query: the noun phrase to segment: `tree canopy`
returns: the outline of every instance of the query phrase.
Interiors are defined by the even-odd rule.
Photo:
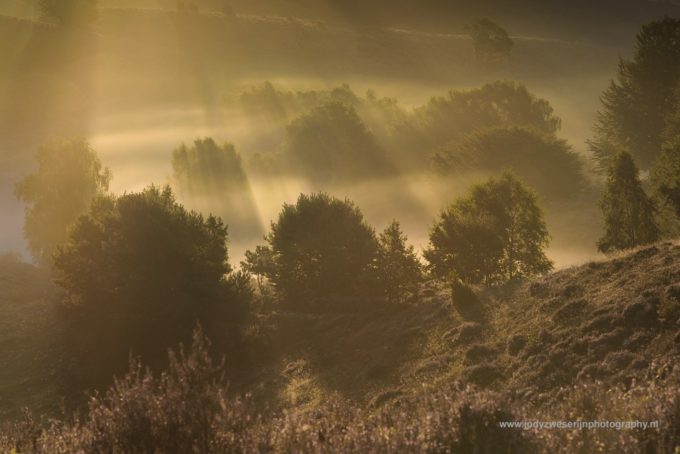
[[[40,147],[36,155],[37,169],[17,184],[14,191],[18,198],[26,203],[24,230],[29,249],[35,260],[44,265],[51,265],[52,255],[58,245],[67,238],[68,229],[78,216],[86,212],[93,198],[104,193],[108,190],[111,174],[108,169],[104,168],[96,154],[85,139],[55,139]]]
[[[277,292],[289,306],[310,309],[326,307],[335,299],[344,300],[356,300],[373,287],[375,274],[374,265],[378,252],[378,242],[373,229],[366,223],[360,210],[351,201],[334,198],[324,193],[307,195],[301,194],[295,204],[285,204],[276,221],[272,223],[271,231],[266,237],[268,250],[260,248],[260,254],[266,252],[271,258],[262,271],[274,286]]]
[[[651,173],[651,179],[653,188],[663,201],[670,205],[674,212],[676,217],[680,217],[680,136],[677,136],[675,139],[664,144],[662,153],[657,159]]]
[[[535,194],[508,172],[498,178],[492,178],[485,183],[474,186],[467,197],[461,198],[441,214],[430,234],[430,244],[424,254],[434,275],[443,278],[456,278],[471,284],[482,283],[491,284],[547,272],[552,269],[552,264],[543,252],[549,241],[549,235]]]
[[[677,92],[680,80],[680,19],[666,17],[645,25],[637,36],[635,51],[632,59],[620,59],[616,81],[612,81],[602,96],[602,108],[599,112],[594,129],[594,136],[589,143],[599,169],[605,173],[619,149],[628,151],[643,169],[648,169],[660,152],[668,119],[673,115],[678,106]]]
[[[561,119],[556,116],[550,103],[530,93],[525,86],[519,83],[506,81],[497,81],[472,90],[452,90],[445,96],[433,97],[427,104],[418,108],[395,128],[395,145],[409,148],[422,154],[423,148],[429,153],[438,147],[447,145],[453,140],[458,140],[475,131],[495,127],[515,126],[532,128],[547,134],[555,134],[561,126]]]
[[[301,172],[305,177],[318,184],[331,184],[352,181],[362,178],[378,177],[391,174],[393,170],[384,150],[359,117],[355,109],[339,102],[330,102],[315,108],[309,113],[300,116],[287,126],[285,154],[289,161],[290,171]]]
[[[566,142],[552,135],[543,133],[531,128],[512,126],[491,128],[474,132],[459,141],[454,141],[438,150],[434,155],[434,162],[436,169],[445,174],[460,174],[478,171],[496,174],[506,170],[510,170],[545,197],[569,197],[583,187],[584,179],[582,172],[582,164],[578,156]]]
[[[227,260],[227,228],[220,219],[211,216],[205,219],[199,214],[187,211],[177,203],[169,187],[161,188],[152,186],[139,193],[131,193],[118,197],[102,197],[95,200],[89,212],[78,219],[68,238],[55,255],[55,267],[59,283],[78,305],[86,306],[107,304],[108,310],[142,314],[154,317],[170,317],[196,316],[196,309],[219,296],[226,275],[230,270]]]
[[[656,241],[659,237],[659,230],[655,220],[655,208],[653,202],[644,191],[639,176],[639,171],[631,154],[627,152],[619,152],[611,164],[604,193],[600,205],[604,215],[605,227],[604,235],[597,243],[598,249],[605,253],[634,247]]]

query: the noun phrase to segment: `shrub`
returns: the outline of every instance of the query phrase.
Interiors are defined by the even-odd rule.
[[[483,306],[471,287],[456,279],[453,282],[451,286],[451,298],[453,306],[463,318],[476,320],[481,318],[483,314]]]

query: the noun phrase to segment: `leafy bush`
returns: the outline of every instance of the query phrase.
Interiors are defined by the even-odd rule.
[[[459,313],[462,316],[467,319],[480,319],[483,314],[483,308],[479,299],[472,288],[455,278],[451,286],[451,300],[454,307]]]

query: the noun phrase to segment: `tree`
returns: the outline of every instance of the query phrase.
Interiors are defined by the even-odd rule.
[[[120,197],[103,197],[94,201],[89,212],[78,219],[65,243],[58,248],[54,260],[59,284],[66,289],[73,301],[80,305],[88,305],[109,303],[124,310],[160,317],[164,315],[181,316],[194,313],[196,308],[218,295],[230,267],[227,262],[227,229],[218,218],[211,216],[206,219],[194,212],[188,212],[177,203],[169,187],[162,189],[152,186],[139,193],[126,194]]]
[[[631,154],[627,152],[619,152],[610,168],[605,190],[600,204],[605,220],[605,231],[603,236],[597,243],[598,249],[604,253],[631,248],[656,241],[659,237],[659,230],[655,220],[655,208],[652,201],[643,190],[638,169]]]
[[[452,142],[447,146],[440,148],[434,155],[434,166],[444,174],[461,174],[481,171],[495,174],[510,169],[541,194],[556,198],[573,196],[575,189],[585,187],[585,182],[582,171],[582,164],[579,157],[567,143],[551,134],[542,133],[532,128],[513,126],[489,128],[471,133],[461,140]]]
[[[407,121],[400,123],[395,129],[393,148],[406,149],[411,153],[415,150],[431,151],[441,146],[449,146],[476,131],[498,127],[519,127],[533,129],[552,136],[561,128],[561,119],[555,115],[553,108],[548,101],[535,96],[522,84],[505,81],[497,81],[472,90],[452,90],[445,96],[434,97],[425,105],[416,109]],[[418,151],[416,158],[422,162],[422,151]]]
[[[643,169],[648,169],[660,152],[667,120],[678,104],[676,90],[680,81],[680,19],[667,17],[645,25],[637,36],[636,48],[632,59],[620,61],[616,81],[611,81],[609,86],[602,96],[602,109],[598,114],[593,137],[589,144],[599,169],[605,173],[619,150],[628,150]]]
[[[76,369],[85,386],[95,386],[107,381],[124,367],[131,349],[157,366],[168,346],[188,339],[196,323],[200,323],[211,339],[223,347],[234,342],[238,331],[235,327],[240,321],[248,305],[249,289],[245,276],[230,272],[226,242],[228,229],[219,218],[202,216],[188,211],[176,202],[169,187],[161,188],[151,186],[141,192],[95,199],[88,213],[78,218],[67,240],[55,253],[55,282],[66,290],[69,300],[68,333],[65,340],[68,350],[83,361]]]
[[[26,203],[24,230],[29,249],[35,260],[44,265],[51,264],[53,253],[58,245],[66,239],[68,228],[77,218],[87,210],[93,198],[107,192],[111,176],[109,170],[103,167],[99,159],[85,139],[59,139],[47,143],[39,148],[36,157],[38,166],[35,173],[29,175],[16,185],[15,193],[18,198]]]
[[[430,247],[424,251],[424,256],[429,264],[428,269],[435,277],[451,281],[457,279],[470,284],[486,283],[491,284],[499,280],[499,264],[503,255],[503,242],[488,215],[471,210],[460,201],[441,214],[439,221],[435,224],[430,234]]]
[[[173,152],[172,159],[173,176],[180,192],[190,196],[199,197],[208,194],[216,194],[227,193],[235,190],[240,191],[248,188],[248,181],[242,165],[241,158],[232,143],[226,143],[220,147],[212,138],[196,139],[190,148],[183,144]]]
[[[468,196],[459,200],[441,214],[430,234],[430,245],[424,254],[434,275],[444,278],[454,277],[471,284],[482,283],[491,284],[547,272],[553,267],[543,252],[549,241],[549,235],[535,194],[508,172],[498,178],[493,178],[484,183],[473,187]]]
[[[235,228],[230,233],[237,239],[260,237],[262,233],[261,226],[250,184],[243,167],[241,158],[232,143],[226,143],[220,146],[212,138],[196,139],[192,146],[188,147],[184,144],[175,150],[172,155],[173,181],[180,199],[190,207],[206,214],[215,213],[230,221]]]
[[[97,0],[39,0],[39,8],[43,17],[49,20],[55,20],[61,25],[68,26],[83,25],[87,25],[91,23],[96,19],[97,13]]]
[[[385,293],[388,302],[400,302],[407,296],[416,294],[423,279],[421,265],[416,255],[412,245],[406,246],[407,237],[402,232],[399,223],[395,220],[378,236],[379,246],[376,266],[378,271],[380,281]]]
[[[366,127],[357,114],[355,109],[343,103],[333,101],[314,108],[310,113],[301,115],[287,127],[285,153],[292,171],[299,172],[315,183],[324,185],[340,183],[365,178],[385,176],[393,171],[384,151],[374,136]]]
[[[652,185],[656,193],[660,196],[661,200],[669,204],[675,213],[676,217],[680,217],[680,135],[673,140],[666,143],[661,154],[657,159],[651,173],[651,177]]]
[[[261,295],[266,293],[265,281],[266,277],[274,272],[274,258],[271,250],[269,247],[262,245],[257,245],[255,251],[245,251],[245,261],[241,261],[241,267],[245,272],[255,276],[256,278],[257,285]]]
[[[350,201],[336,199],[324,193],[307,195],[301,194],[294,205],[285,204],[266,239],[274,263],[263,270],[277,292],[289,306],[305,309],[327,307],[335,300],[351,300],[367,294],[375,285],[375,275],[374,264],[378,254],[378,243],[373,229],[366,223],[360,210]]]
[[[507,31],[498,24],[487,18],[482,18],[464,27],[472,39],[474,44],[475,56],[478,62],[485,66],[494,66],[507,62],[514,44]]]

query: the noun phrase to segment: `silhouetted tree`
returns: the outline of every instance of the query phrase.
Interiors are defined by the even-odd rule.
[[[415,253],[413,246],[406,243],[408,237],[401,231],[400,224],[394,220],[379,236],[379,247],[376,266],[380,281],[385,292],[388,302],[402,302],[406,297],[416,294],[423,279],[421,265]]]
[[[39,148],[36,157],[38,166],[35,173],[29,175],[16,185],[15,193],[18,198],[26,203],[24,232],[31,253],[35,260],[45,265],[51,264],[52,255],[58,244],[65,240],[69,226],[82,214],[87,210],[93,198],[104,193],[108,190],[111,175],[108,169],[104,168],[96,154],[85,139],[59,139],[47,143]]]
[[[503,27],[487,18],[482,18],[464,27],[472,39],[474,44],[475,56],[478,62],[486,66],[493,66],[507,62],[514,44],[507,32]]]
[[[620,61],[616,81],[612,81],[602,96],[602,109],[598,114],[593,137],[589,144],[599,169],[604,172],[609,168],[612,158],[622,149],[630,152],[643,169],[649,168],[661,150],[666,119],[677,106],[676,90],[680,81],[680,19],[667,17],[645,25],[637,36],[637,41],[633,59]]]
[[[582,172],[582,164],[578,156],[567,143],[551,134],[546,134],[530,128],[513,126],[492,128],[475,132],[438,150],[434,156],[434,163],[437,169],[444,174],[478,172],[498,173],[510,168],[524,181],[544,196],[559,197],[570,197],[585,184]]]
[[[273,261],[273,267],[266,266],[264,271],[280,296],[292,307],[321,309],[336,301],[355,300],[376,288],[374,264],[378,254],[378,243],[373,229],[366,223],[360,210],[349,200],[343,201],[322,193],[307,195],[301,194],[294,205],[285,204],[276,222],[272,224],[271,231],[266,237]]]
[[[40,0],[38,4],[41,14],[45,19],[57,21],[60,24],[66,26],[83,25],[87,25],[93,22],[97,16],[97,0]]]
[[[659,155],[651,172],[651,178],[654,189],[663,201],[667,202],[673,209],[677,217],[680,217],[680,135],[677,138],[664,144],[662,153]]]
[[[227,228],[220,219],[189,212],[176,202],[169,186],[162,189],[152,186],[141,192],[95,199],[89,212],[78,219],[67,240],[55,254],[55,268],[56,282],[65,289],[70,301],[69,333],[65,340],[68,349],[86,361],[77,368],[87,386],[106,381],[125,364],[130,348],[155,364],[169,345],[187,339],[198,320],[214,341],[224,346],[234,341],[238,331],[235,327],[246,310],[251,292],[247,275],[228,274],[231,269],[227,261]]]
[[[471,284],[497,282],[499,273],[499,264],[503,255],[503,240],[494,227],[493,221],[488,214],[475,212],[462,202],[458,202],[442,213],[430,234],[430,247],[424,251],[424,257],[429,262],[428,269],[435,277],[447,280],[458,279]]]
[[[300,116],[288,126],[287,131],[285,153],[292,171],[298,171],[317,184],[334,184],[358,179],[383,176],[391,173],[392,169],[384,151],[374,136],[364,125],[354,109],[340,102],[331,102],[315,108],[308,114]]]
[[[456,277],[467,283],[494,283],[547,272],[552,269],[552,264],[543,251],[550,239],[536,195],[512,175],[505,172],[500,178],[493,178],[482,184],[474,186],[466,198],[461,199],[441,214],[430,235],[430,246],[425,252],[431,271],[437,276],[447,278]]]
[[[605,219],[605,231],[603,236],[597,243],[598,249],[605,253],[618,250],[631,248],[656,241],[659,237],[659,230],[655,221],[655,208],[651,199],[647,196],[642,187],[638,169],[631,154],[627,152],[619,152],[610,167],[609,173],[604,194],[601,201],[601,208]]]
[[[211,216],[206,219],[194,212],[188,212],[176,202],[169,186],[162,189],[152,186],[139,193],[131,193],[118,197],[105,197],[96,199],[88,213],[77,220],[66,242],[55,253],[55,267],[58,274],[58,282],[78,304],[99,304],[103,301],[115,300],[116,304],[125,305],[133,311],[151,313],[158,316],[186,311],[193,312],[195,308],[219,294],[225,277],[230,270],[227,260],[227,228],[220,219]]]

